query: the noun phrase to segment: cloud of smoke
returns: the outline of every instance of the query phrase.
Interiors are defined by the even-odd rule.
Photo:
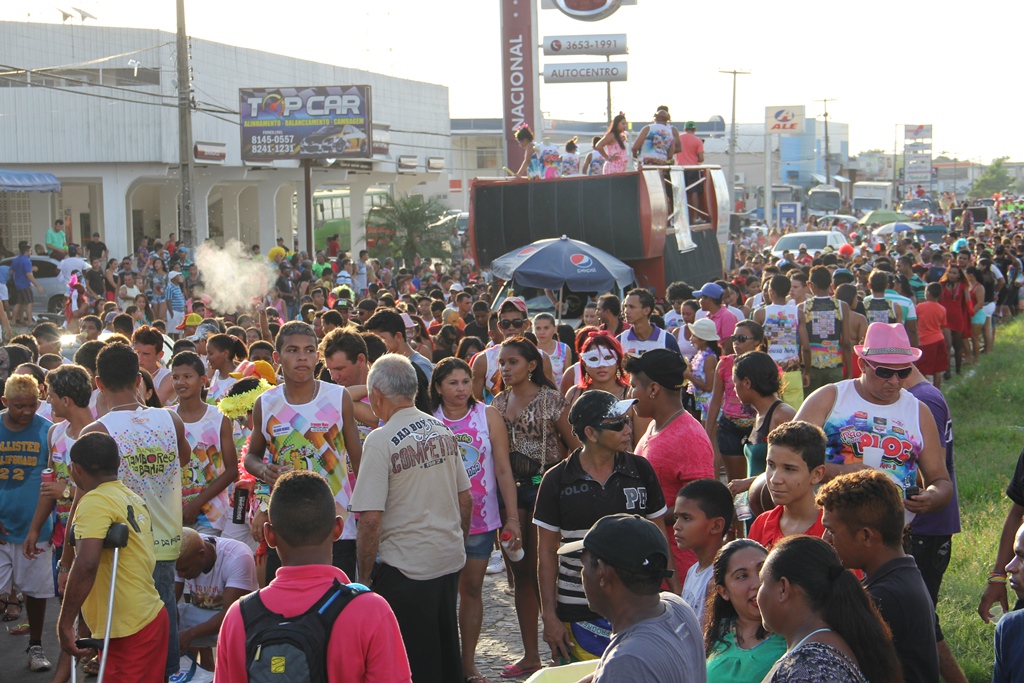
[[[253,297],[265,297],[270,287],[270,274],[266,262],[253,260],[244,244],[236,240],[229,240],[224,248],[211,244],[204,244],[196,250],[196,262],[205,286],[204,293],[211,298],[212,305],[217,310],[223,312],[236,312],[248,308]]]

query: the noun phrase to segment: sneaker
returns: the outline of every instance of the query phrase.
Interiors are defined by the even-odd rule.
[[[500,550],[494,550],[491,555],[486,571],[487,574],[497,574],[505,571],[505,567],[502,555]]]
[[[29,666],[32,671],[36,672],[47,671],[53,667],[50,662],[46,657],[43,648],[38,645],[28,647],[27,652],[29,656]]]

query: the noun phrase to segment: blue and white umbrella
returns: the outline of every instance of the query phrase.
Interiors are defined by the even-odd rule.
[[[557,239],[545,239],[517,249],[494,260],[491,265],[492,275],[506,281],[514,280],[522,286],[560,291],[564,287],[573,292],[609,292],[617,286],[624,288],[634,281],[633,269],[615,257],[584,242],[569,239],[564,235]]]

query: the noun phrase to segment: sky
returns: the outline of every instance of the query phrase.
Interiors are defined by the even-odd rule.
[[[807,116],[822,114],[821,99],[828,98],[830,119],[850,124],[850,153],[876,149],[891,151],[904,123],[934,125],[933,152],[986,163],[1000,155],[1024,161],[1024,137],[1014,132],[1024,97],[1012,84],[1020,60],[1012,36],[999,37],[998,24],[1018,25],[1024,6],[1004,0],[975,0],[967,5],[942,2],[926,6],[916,0],[861,0],[857,3],[740,0],[700,3],[677,0],[639,0],[600,22],[578,22],[552,10],[538,10],[538,36],[627,33],[629,48],[628,62],[629,81],[612,84],[613,108],[639,124],[647,123],[658,104],[669,105],[675,122],[708,120],[714,114],[731,119],[732,77],[718,72],[721,68],[752,71],[738,78],[737,119],[741,124],[762,121],[766,106],[806,105]],[[501,116],[499,0],[307,0],[297,3],[263,0],[185,0],[187,32],[195,37],[448,86],[452,118],[496,118]],[[57,6],[76,6],[98,17],[94,24],[175,30],[175,0],[1,0],[0,20],[60,22]],[[540,83],[541,108],[550,119],[605,120],[605,84],[544,84]],[[604,57],[540,58],[537,63],[603,61]]]

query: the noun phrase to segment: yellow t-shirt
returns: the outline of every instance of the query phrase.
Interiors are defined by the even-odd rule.
[[[76,541],[84,539],[104,539],[112,523],[126,523],[129,527],[128,545],[120,551],[115,599],[115,609],[110,632],[112,639],[134,635],[150,623],[164,606],[155,587],[153,576],[155,565],[152,519],[143,499],[118,481],[104,483],[83,496],[76,510],[73,522]],[[81,609],[82,615],[94,634],[101,634],[105,631],[114,550],[103,549],[94,584]]]

